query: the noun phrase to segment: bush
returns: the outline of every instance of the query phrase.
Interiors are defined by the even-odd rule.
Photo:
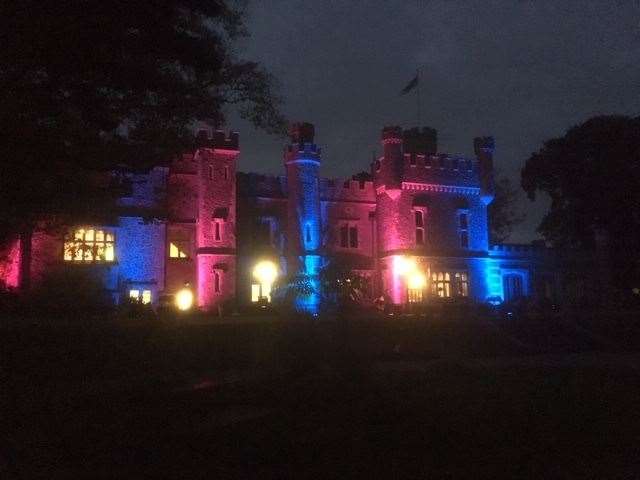
[[[63,314],[87,313],[94,314],[110,310],[113,304],[112,297],[92,270],[62,267],[51,271],[32,289],[29,295],[29,304],[32,309],[38,312],[44,312],[56,315]]]

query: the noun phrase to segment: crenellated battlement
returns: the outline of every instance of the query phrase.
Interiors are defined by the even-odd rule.
[[[198,147],[224,150],[239,151],[239,133],[234,131],[229,131],[228,133],[222,130],[210,131],[206,129],[202,129],[198,131],[197,138],[197,143]]]
[[[286,145],[285,149],[285,153],[300,153],[314,155],[321,155],[322,151],[320,147],[315,144],[311,143],[300,143],[296,144],[290,144]]]

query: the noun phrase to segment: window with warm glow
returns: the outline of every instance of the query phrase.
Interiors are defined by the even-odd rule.
[[[468,297],[469,293],[469,285],[467,272],[432,272],[431,277],[431,294],[438,297],[447,298],[455,296],[458,297]]]
[[[151,303],[151,290],[144,290],[140,291],[139,289],[130,289],[129,292],[129,297],[131,301],[147,305]]]
[[[64,260],[70,262],[84,262],[88,263],[95,262],[115,262],[115,243],[114,234],[108,231],[88,228],[75,230],[72,235],[68,235],[65,239],[64,246]]]
[[[189,258],[188,249],[188,242],[184,241],[173,241],[169,243],[169,258]]]
[[[451,297],[451,277],[449,272],[433,272],[432,274],[431,291],[432,295],[439,296],[437,297],[447,298]]]

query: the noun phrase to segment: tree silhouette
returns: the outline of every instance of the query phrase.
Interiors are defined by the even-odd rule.
[[[606,238],[613,271],[613,279],[618,287],[627,287],[638,281],[638,259],[640,255],[640,117],[632,118],[624,116],[598,116],[568,130],[564,136],[546,141],[541,149],[531,155],[522,171],[521,183],[529,198],[534,199],[538,192],[545,192],[551,199],[551,207],[539,227],[539,231],[556,246],[586,249],[593,249]]]
[[[508,177],[500,177],[495,183],[495,197],[493,201],[489,206],[488,211],[490,227],[490,243],[494,244],[506,241],[512,233],[514,227],[524,220],[524,214],[517,209],[518,192],[513,186]]]
[[[273,79],[259,64],[239,59],[234,50],[235,41],[246,34],[242,11],[226,0],[200,1],[196,0],[140,1],[104,0],[97,2],[26,0],[19,2],[4,2],[0,8],[2,47],[0,51],[0,209],[0,232],[21,231],[46,214],[74,215],[93,209],[99,203],[98,182],[88,171],[109,169],[123,162],[135,168],[144,168],[194,146],[195,140],[191,128],[196,121],[206,121],[216,126],[224,124],[224,106],[236,105],[243,116],[269,132],[284,132],[284,122],[278,110],[279,99],[273,92]]]

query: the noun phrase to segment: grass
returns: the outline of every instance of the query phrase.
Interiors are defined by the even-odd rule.
[[[530,356],[544,351],[520,340],[527,335],[525,325],[506,327],[479,318],[421,319],[398,319],[316,323],[264,320],[209,325],[151,324],[125,327],[108,323],[90,326],[3,329],[3,426],[4,437],[0,467],[3,478],[122,478],[356,478],[365,477],[426,478],[632,478],[639,470],[637,445],[640,435],[638,355],[633,353],[609,354],[603,362],[596,342],[579,341],[568,349],[565,339],[556,345],[552,356]]]

